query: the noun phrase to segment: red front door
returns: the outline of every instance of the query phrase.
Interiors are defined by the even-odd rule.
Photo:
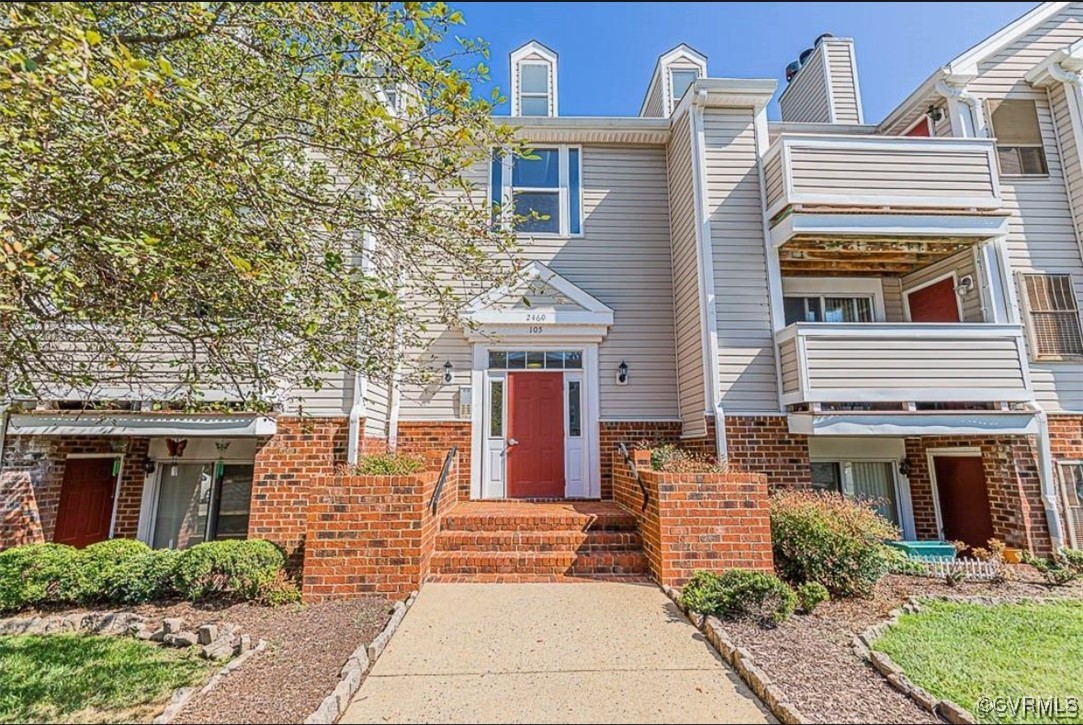
[[[907,300],[910,312],[910,318],[912,322],[941,322],[956,323],[961,322],[958,303],[955,288],[954,278],[950,276],[940,281],[907,293]]]
[[[67,459],[61,490],[53,541],[81,548],[108,539],[112,515],[116,477],[113,471],[115,458],[97,458],[79,459]]]
[[[994,534],[989,501],[982,458],[978,456],[936,456],[934,460],[936,483],[945,541],[962,541],[970,547],[985,547]]]
[[[562,498],[565,494],[563,381],[563,372],[523,372],[508,374],[508,398],[507,497],[512,498]]]

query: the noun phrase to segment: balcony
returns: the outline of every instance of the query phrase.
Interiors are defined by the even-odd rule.
[[[1026,365],[1022,326],[1007,324],[899,323],[796,323],[775,334],[782,373],[783,403],[788,406],[825,403],[984,402],[1025,402],[1033,399]]]
[[[956,246],[984,241],[1006,234],[1006,215],[1000,211],[1002,205],[994,144],[991,139],[920,138],[783,134],[775,142],[764,157],[765,196],[773,246],[815,253],[823,241],[910,242],[932,241]]]

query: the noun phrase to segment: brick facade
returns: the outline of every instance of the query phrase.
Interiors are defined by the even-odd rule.
[[[766,474],[772,488],[781,487],[808,487],[811,483],[811,469],[809,455],[808,436],[789,433],[787,416],[728,416],[725,422],[729,464],[732,471]]]
[[[647,441],[653,444],[680,443],[681,423],[673,421],[669,422],[633,421],[625,422],[605,421],[600,423],[599,446],[601,461],[600,494],[602,499],[614,499],[613,454],[617,448],[617,444],[622,442],[631,447],[637,443]]]
[[[136,537],[144,480],[143,467],[147,456],[148,438],[116,438],[97,436],[50,437],[38,436],[10,436],[5,442],[2,479],[2,516],[0,520],[0,549],[27,543],[35,543],[52,540],[67,459],[74,455],[123,456],[119,490],[116,499],[114,531],[117,538],[132,538]]]
[[[459,474],[454,462],[435,517],[429,507],[439,476],[442,458],[436,450],[428,454],[430,465],[424,473],[406,476],[323,476],[314,480],[307,505],[300,510],[305,514],[307,533],[303,562],[303,597],[307,603],[374,593],[401,599],[419,587],[428,575],[440,516],[458,501],[458,490],[452,483]]]
[[[650,470],[649,451],[632,451],[640,481],[636,481],[625,461],[617,454],[611,456],[615,501],[636,517],[652,576],[662,585],[681,586],[697,570],[721,570],[736,568],[771,571],[773,564],[767,479],[764,475],[743,473],[703,474],[683,474],[661,473]],[[641,483],[647,488],[649,505],[644,510]]]
[[[1059,463],[1066,461],[1083,461],[1083,415],[1050,415],[1048,420],[1054,472],[1060,485],[1064,485]],[[1073,545],[1072,536],[1074,530],[1074,548],[1083,548],[1083,508],[1074,506],[1065,510],[1064,489],[1058,489],[1058,500],[1062,508],[1062,522],[1066,529],[1064,533],[1065,545]]]
[[[910,467],[909,482],[918,539],[936,539],[939,535],[935,514],[932,485],[927,453],[928,449],[980,448],[990,505],[994,535],[1008,545],[1037,552],[1048,552],[1050,548],[1049,529],[1042,500],[1035,439],[1031,436],[1009,436],[986,438],[940,436],[906,438],[906,452]]]
[[[398,427],[397,450],[405,453],[424,454],[428,451],[439,451],[441,460],[453,445],[458,447],[458,474],[453,480],[458,488],[458,495],[465,500],[470,497],[470,479],[472,451],[471,421],[401,421]]]

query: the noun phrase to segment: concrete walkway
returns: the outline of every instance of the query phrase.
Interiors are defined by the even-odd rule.
[[[769,723],[767,711],[666,597],[655,586],[618,583],[576,584],[427,584],[342,718],[341,723],[498,723],[614,722]]]

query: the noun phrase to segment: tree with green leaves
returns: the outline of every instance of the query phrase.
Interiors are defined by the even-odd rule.
[[[462,288],[496,284],[513,264],[514,240],[493,225],[487,204],[471,200],[463,172],[486,160],[492,148],[513,146],[509,130],[491,121],[493,101],[474,97],[471,84],[487,74],[484,42],[452,37],[463,16],[441,3],[282,2],[11,2],[0,10],[0,399],[104,396],[96,391],[128,386],[193,403],[217,389],[256,408],[345,370],[386,379],[405,359],[402,351],[421,344],[426,321],[456,322]],[[410,305],[399,292],[406,280],[424,305]]]

